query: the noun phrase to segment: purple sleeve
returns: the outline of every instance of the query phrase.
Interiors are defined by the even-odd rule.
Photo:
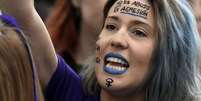
[[[95,96],[85,96],[85,95],[82,89],[81,82],[81,78],[71,69],[69,65],[68,66],[62,58],[63,57],[57,56],[58,58],[58,64],[57,69],[53,75],[47,86],[45,90],[45,95],[46,101],[98,101],[99,98]]]
[[[19,26],[16,21],[15,18],[7,14],[2,14],[1,16],[0,14],[0,19],[4,21],[3,22],[9,25],[9,26],[19,28]]]

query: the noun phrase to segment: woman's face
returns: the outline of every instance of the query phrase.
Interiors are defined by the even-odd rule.
[[[155,22],[154,15],[152,7],[147,0],[125,0],[127,2],[123,2],[124,0],[118,0],[110,9],[107,17],[102,31],[97,42],[97,53],[96,51],[97,62],[95,71],[99,83],[103,89],[110,92],[110,91],[114,92],[118,94],[126,93],[130,93],[134,91],[138,88],[142,86],[148,75],[150,70],[150,62],[154,48],[156,37],[154,29],[155,29]]]

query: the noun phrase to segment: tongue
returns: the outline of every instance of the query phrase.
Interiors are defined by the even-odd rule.
[[[121,67],[122,66],[123,68],[123,65],[119,63],[113,62],[112,62],[107,63],[114,66],[118,66]]]

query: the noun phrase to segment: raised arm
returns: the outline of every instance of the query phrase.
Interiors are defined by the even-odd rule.
[[[17,21],[21,28],[27,36],[30,41],[31,46],[34,58],[39,76],[39,78],[43,86],[49,81],[52,75],[56,69],[57,61],[56,55],[48,32],[43,22],[36,11],[34,7],[34,0],[0,0],[0,9],[4,12],[11,15],[16,18]]]

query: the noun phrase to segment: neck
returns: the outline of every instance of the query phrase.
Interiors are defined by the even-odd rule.
[[[101,96],[101,101],[145,101],[144,97],[145,93],[144,92],[140,92],[133,94],[128,95],[126,94],[125,96],[119,95],[115,95],[108,92],[104,90],[101,90],[101,94],[100,98]]]
[[[75,59],[78,64],[83,64],[87,58],[95,53],[96,41],[98,37],[98,32],[91,30],[94,28],[91,28],[88,26],[83,24],[81,27],[81,30],[79,40],[77,47],[77,51],[75,53]]]

